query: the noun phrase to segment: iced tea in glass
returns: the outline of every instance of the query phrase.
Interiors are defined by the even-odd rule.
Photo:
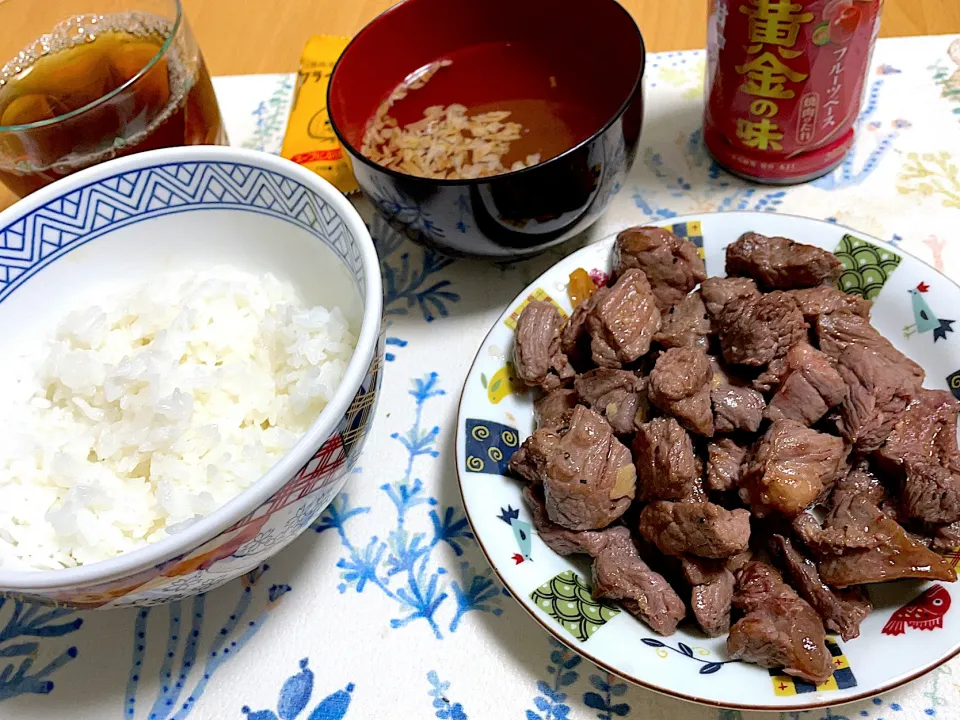
[[[0,62],[6,62],[0,70],[0,181],[20,198],[68,174],[115,157],[155,148],[202,144],[226,144],[226,136],[210,77],[178,0],[0,0]]]

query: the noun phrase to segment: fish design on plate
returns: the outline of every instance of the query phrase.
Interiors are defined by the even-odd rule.
[[[949,592],[941,585],[937,584],[931,587],[922,594],[895,611],[882,630],[882,634],[894,636],[904,634],[906,627],[922,630],[933,630],[943,627],[943,618],[951,605],[951,598]]]

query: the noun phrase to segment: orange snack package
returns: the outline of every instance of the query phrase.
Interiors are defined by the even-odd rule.
[[[348,38],[319,35],[309,39],[302,52],[292,108],[281,152],[282,157],[289,159],[311,170],[330,182],[346,195],[358,191],[349,159],[332,129],[327,110],[326,98],[329,79],[335,63],[349,42]]]

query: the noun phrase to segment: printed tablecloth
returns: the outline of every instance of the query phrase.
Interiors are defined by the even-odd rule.
[[[731,720],[741,713],[693,706],[623,683],[554,641],[503,591],[479,549],[464,516],[455,476],[453,444],[460,385],[484,335],[514,294],[573,246],[569,245],[527,262],[502,266],[451,260],[399,239],[374,222],[384,279],[388,350],[382,397],[366,451],[343,492],[303,537],[258,571],[204,596],[150,609],[78,613],[0,600],[0,719],[173,720],[212,718],[275,720],[516,718],[524,720],[689,718]],[[704,52],[651,54],[646,74],[647,115],[638,162],[608,213],[589,233],[589,240],[607,236],[630,224],[693,212],[744,210],[792,213],[835,220],[891,242],[960,280],[960,186],[960,38],[942,36],[879,41],[854,150],[838,170],[808,185],[785,189],[747,185],[716,169],[703,149],[700,133]],[[237,145],[277,152],[289,110],[293,75],[218,78],[215,83],[231,138]],[[903,689],[829,711],[801,713],[814,718],[880,720],[960,717],[959,658]]]

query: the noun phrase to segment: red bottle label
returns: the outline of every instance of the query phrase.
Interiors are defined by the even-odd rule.
[[[704,135],[708,148],[720,163],[732,171],[760,181],[786,182],[814,177],[835,165],[853,143],[853,125],[861,102],[865,77],[878,31],[882,0],[712,0],[708,30],[708,63]]]

